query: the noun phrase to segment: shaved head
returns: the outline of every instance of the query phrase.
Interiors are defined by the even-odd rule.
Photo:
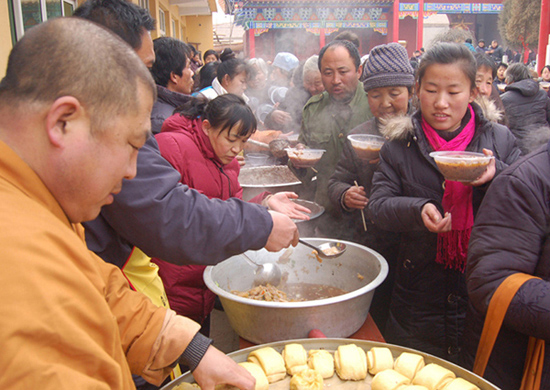
[[[150,73],[132,48],[118,37],[100,26],[79,18],[58,18],[31,28],[15,46],[10,54],[6,75],[0,83],[0,104],[19,105],[19,104],[50,103],[62,96],[73,96],[91,113],[94,128],[103,128],[103,121],[122,113],[131,113],[139,110],[135,97],[138,92],[138,84],[142,84],[154,97],[156,93],[155,85]]]

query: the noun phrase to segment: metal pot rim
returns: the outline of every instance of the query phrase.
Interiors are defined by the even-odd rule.
[[[275,302],[261,301],[240,297],[219,287],[212,277],[212,273],[215,266],[209,266],[204,270],[203,278],[206,285],[209,289],[220,297],[246,305],[269,308],[288,309],[296,309],[310,307],[327,306],[332,304],[341,303],[361,296],[378,287],[387,277],[389,270],[386,260],[377,252],[367,247],[349,241],[319,238],[307,238],[307,240],[312,242],[317,241],[323,242],[332,241],[338,241],[344,243],[349,246],[359,247],[370,252],[380,263],[380,271],[376,278],[366,285],[360,288],[345,294],[329,298],[316,300],[299,302]]]

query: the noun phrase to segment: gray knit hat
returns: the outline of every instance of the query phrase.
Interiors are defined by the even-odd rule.
[[[406,49],[401,45],[397,43],[390,43],[377,46],[370,51],[369,56],[363,67],[363,73],[361,79],[363,82],[365,91],[377,88],[392,86],[401,86],[410,87],[414,85],[414,71],[409,61]]]

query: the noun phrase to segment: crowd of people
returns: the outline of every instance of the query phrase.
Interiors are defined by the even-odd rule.
[[[271,62],[260,58],[245,59],[231,50],[199,52],[191,45],[170,37],[150,39],[155,23],[147,11],[125,0],[88,0],[75,11],[75,16],[48,21],[29,30],[12,51],[0,89],[0,191],[4,218],[1,239],[4,252],[0,339],[4,348],[0,364],[9,368],[0,378],[0,388],[154,389],[187,368],[203,390],[224,383],[251,390],[255,383],[249,373],[213,346],[209,334],[209,315],[216,299],[201,279],[204,268],[250,249],[279,250],[298,243],[298,229],[292,219],[307,219],[309,210],[292,201],[299,196],[293,192],[262,193],[245,203],[238,177],[247,140],[267,134],[284,139],[298,134],[298,148],[324,149],[323,158],[312,168],[301,168],[284,161],[303,183],[304,193],[326,209],[316,225],[315,236],[358,242],[381,253],[389,264],[389,277],[376,291],[370,312],[388,342],[424,351],[471,369],[488,305],[494,291],[508,275],[520,272],[540,277],[525,284],[514,298],[485,375],[501,389],[519,389],[529,336],[550,340],[549,264],[550,178],[550,65],[539,76],[519,61],[503,63],[504,49],[496,42],[437,43],[410,56],[400,43],[379,44],[362,57],[358,38],[344,31],[312,57],[300,59],[291,52],[278,52]],[[492,157],[486,172],[470,183],[445,180],[430,153],[436,151],[471,151]],[[368,134],[385,138],[379,157],[366,162],[355,153],[347,135]],[[550,387],[550,352],[546,353],[541,389]]]

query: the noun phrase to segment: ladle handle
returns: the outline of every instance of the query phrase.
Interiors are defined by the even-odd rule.
[[[299,239],[299,241],[300,243],[309,247],[313,249],[318,252],[319,252],[319,249],[315,246],[307,242],[302,240],[303,239]]]
[[[254,267],[258,267],[260,265],[255,262],[247,255],[245,253],[241,253],[241,255],[248,263]]]

